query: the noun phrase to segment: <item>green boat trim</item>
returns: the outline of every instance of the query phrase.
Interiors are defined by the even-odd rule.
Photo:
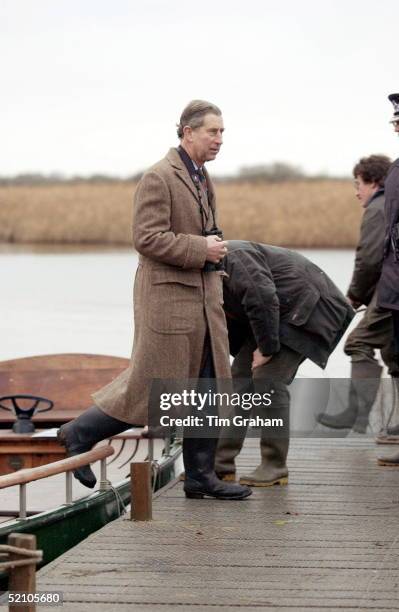
[[[17,519],[8,522],[0,528],[0,544],[6,544],[9,533],[26,533],[35,534],[37,539],[37,548],[43,551],[43,561],[38,567],[42,567],[56,558],[108,523],[118,518],[125,512],[125,508],[130,502],[130,478],[126,478],[105,491],[97,491],[75,501],[70,504],[64,504],[54,509],[41,512],[23,519]],[[158,463],[153,482],[153,490],[156,491],[163,487],[176,477],[176,463],[181,455],[182,450],[180,442],[175,442],[170,446],[169,454],[162,457]],[[8,575],[4,572],[0,572],[0,592],[7,589]]]

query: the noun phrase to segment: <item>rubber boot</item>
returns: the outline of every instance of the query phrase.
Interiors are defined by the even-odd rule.
[[[289,445],[289,438],[267,438],[262,436],[260,442],[261,460],[261,464],[252,472],[247,475],[243,475],[240,479],[239,483],[257,487],[265,487],[275,485],[284,485],[288,484],[288,469],[286,463]]]
[[[376,443],[383,444],[399,444],[399,424],[394,425],[386,426],[379,432],[376,438]],[[393,387],[392,404],[392,408],[388,423],[390,422],[393,415],[396,411],[398,401],[399,393],[399,379],[396,373],[394,375],[392,372],[391,377]]]
[[[384,466],[395,467],[399,467],[399,452],[389,457],[379,457],[378,460],[378,464]]]
[[[351,382],[350,386],[348,406],[345,410],[338,414],[334,415],[324,413],[317,415],[317,421],[323,425],[335,429],[352,429],[358,433],[366,433],[369,422],[369,415],[377,395],[380,383],[380,379],[382,368],[378,363],[364,360],[362,361],[352,361],[351,374]]]
[[[226,481],[236,481],[236,471],[235,460],[242,448],[245,438],[246,432],[246,428],[243,428],[243,432],[239,431],[237,426],[235,432],[237,436],[233,438],[221,437],[218,440],[216,449],[215,464],[215,471],[219,479]]]
[[[187,498],[196,499],[201,499],[205,496],[228,500],[241,500],[246,498],[253,493],[248,487],[237,484],[223,482],[217,476],[215,472],[214,467],[217,439],[193,438],[183,437],[183,457],[185,472],[184,490]]]
[[[357,394],[358,410],[355,422],[353,426],[354,432],[365,434],[369,423],[369,416],[372,408],[377,396],[380,385],[381,374],[383,369],[378,363],[362,361],[364,362],[354,362],[352,365],[352,371],[353,385]]]
[[[77,418],[61,426],[58,431],[57,436],[58,442],[66,448],[67,456],[74,456],[89,451],[98,442],[122,432],[131,427],[130,424],[120,421],[106,414],[96,406],[92,406]],[[93,489],[96,483],[96,478],[89,464],[74,470],[74,477],[78,480],[85,486]]]

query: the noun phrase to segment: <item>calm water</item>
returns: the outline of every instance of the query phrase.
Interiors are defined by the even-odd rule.
[[[40,354],[71,352],[100,353],[126,357],[130,356],[133,334],[132,305],[133,280],[137,264],[137,255],[131,249],[66,247],[34,247],[15,245],[2,245],[0,249],[1,307],[0,330],[0,360]],[[350,280],[354,254],[352,250],[303,250],[302,253],[322,268],[345,293]],[[320,376],[343,377],[349,374],[349,360],[342,354],[342,342],[337,348],[324,372],[309,362],[301,367],[300,374],[304,376]]]

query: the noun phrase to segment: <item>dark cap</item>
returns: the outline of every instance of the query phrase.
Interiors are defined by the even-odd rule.
[[[394,109],[394,114],[390,122],[393,123],[399,122],[399,93],[393,93],[388,96],[389,101],[392,102]]]

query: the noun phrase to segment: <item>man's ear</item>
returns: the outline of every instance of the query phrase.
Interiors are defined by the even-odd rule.
[[[183,138],[189,142],[193,141],[192,140],[192,128],[189,126],[187,125],[183,127]]]

